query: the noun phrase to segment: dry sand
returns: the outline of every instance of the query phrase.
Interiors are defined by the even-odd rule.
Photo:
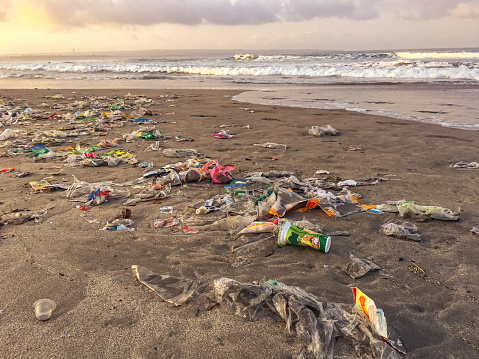
[[[132,276],[131,265],[138,264],[157,272],[195,279],[206,285],[216,278],[227,277],[250,283],[264,278],[303,288],[325,302],[353,303],[351,288],[356,286],[371,297],[386,314],[388,326],[398,334],[409,352],[408,358],[470,358],[478,356],[479,336],[477,328],[479,288],[478,237],[471,234],[471,228],[478,225],[478,170],[450,169],[449,164],[463,160],[478,161],[479,141],[475,132],[341,111],[262,106],[236,102],[230,98],[239,91],[190,90],[130,91],[160,101],[161,105],[151,107],[154,119],[169,121],[155,126],[166,135],[193,138],[195,142],[165,142],[162,148],[194,148],[223,164],[235,163],[234,177],[239,178],[250,171],[291,170],[300,178],[314,177],[317,170],[324,169],[343,179],[361,180],[379,176],[398,179],[355,189],[367,204],[380,204],[390,200],[408,199],[423,205],[436,205],[454,209],[461,207],[461,219],[455,223],[435,220],[416,223],[423,241],[416,242],[387,237],[379,232],[380,225],[398,215],[360,213],[342,218],[330,218],[320,210],[287,214],[290,219],[306,218],[321,225],[325,231],[343,230],[351,233],[350,237],[333,237],[330,253],[324,254],[308,248],[292,247],[276,248],[271,256],[254,259],[251,264],[233,268],[229,262],[230,248],[234,240],[226,232],[213,231],[187,235],[150,227],[154,218],[161,218],[158,207],[171,205],[188,217],[197,216],[188,204],[221,192],[222,186],[204,182],[173,189],[170,197],[158,203],[142,203],[132,208],[135,232],[98,231],[108,219],[120,212],[123,201],[114,200],[91,209],[88,214],[100,220],[100,224],[89,224],[63,192],[33,193],[27,182],[43,179],[63,166],[63,162],[35,163],[24,155],[0,158],[0,168],[14,167],[32,173],[29,177],[15,178],[9,173],[0,174],[0,213],[6,213],[17,209],[47,210],[43,223],[0,226],[0,358],[289,358],[301,350],[303,342],[273,320],[247,322],[220,305],[207,312],[195,299],[182,307],[174,307],[147,290]],[[72,175],[89,182],[108,180],[120,183],[140,177],[144,171],[131,165],[123,164],[117,167],[64,167],[60,175],[50,178],[51,183],[71,183]],[[67,100],[45,100],[44,96],[60,93],[71,97],[71,90],[1,90],[0,95],[18,104],[63,103]],[[362,257],[371,256],[384,270],[353,280],[342,269],[349,262],[350,252]],[[136,155],[140,161],[152,161],[159,167],[176,161],[155,152],[145,152],[148,141],[120,144]],[[36,321],[32,305],[39,298],[51,298],[58,305],[49,321]],[[340,130],[341,136],[318,138],[307,134],[312,125],[328,125]],[[122,98],[129,90],[81,90],[75,95],[102,95]],[[222,140],[211,137],[224,124],[237,126],[229,129],[236,137]],[[266,141],[287,144],[290,148],[285,152],[252,146]],[[29,126],[30,130],[59,127],[55,121],[42,120]],[[138,125],[129,125],[124,128],[115,128],[106,138],[133,131]],[[104,137],[89,136],[80,139],[82,146],[97,144]],[[409,270],[413,260],[428,275],[422,278]],[[223,217],[219,212],[200,218],[209,223]],[[160,95],[182,95],[173,102],[164,102]],[[359,146],[362,151],[345,151],[344,146]]]

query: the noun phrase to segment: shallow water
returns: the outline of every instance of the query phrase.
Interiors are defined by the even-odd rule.
[[[369,85],[331,85],[297,88],[268,90],[245,92],[234,98],[238,100],[253,103],[327,109],[341,109],[369,114],[379,115],[440,125],[447,127],[453,127],[467,129],[479,129],[479,108],[477,99],[479,98],[479,87],[475,86],[459,85],[402,84],[386,85],[371,84]]]
[[[100,54],[68,54],[0,57],[0,89],[36,88],[45,89],[123,89],[127,90],[144,89],[231,89],[245,91],[234,99],[251,103],[327,109],[341,109],[466,129],[479,129],[479,49],[454,49],[449,51],[438,50],[416,51],[323,52],[319,51],[294,50],[282,52],[264,51],[248,56],[249,61],[235,60],[235,51],[206,51],[202,50],[168,51],[116,52]]]

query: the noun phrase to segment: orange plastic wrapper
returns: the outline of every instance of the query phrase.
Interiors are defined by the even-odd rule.
[[[271,233],[275,231],[278,227],[278,220],[274,220],[276,221],[255,221],[239,232],[238,235],[250,234],[265,233]]]

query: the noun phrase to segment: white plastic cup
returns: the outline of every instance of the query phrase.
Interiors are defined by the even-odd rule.
[[[38,299],[34,304],[35,314],[37,319],[43,321],[48,320],[51,316],[52,312],[54,311],[56,307],[56,303],[53,301],[49,299]]]
[[[15,132],[13,130],[9,129],[5,129],[0,135],[0,140],[2,141],[12,137],[15,137]]]

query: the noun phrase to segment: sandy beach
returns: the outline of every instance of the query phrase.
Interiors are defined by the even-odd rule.
[[[61,107],[91,96],[123,99],[128,93],[154,100],[145,106],[152,114],[141,116],[155,123],[127,122],[124,126],[83,136],[65,137],[73,142],[44,144],[47,148],[58,150],[70,145],[93,146],[104,140],[120,139],[116,147],[135,155],[139,162],[153,162],[156,169],[183,159],[164,156],[162,151],[145,151],[154,141],[138,137],[131,143],[121,138],[142,126],[153,126],[169,139],[160,142],[161,149],[193,149],[223,165],[234,164],[233,178],[242,179],[250,172],[291,171],[300,180],[310,178],[360,181],[370,184],[349,188],[367,205],[380,205],[389,201],[408,200],[420,205],[445,207],[461,213],[458,221],[408,219],[422,236],[419,242],[383,235],[380,225],[399,218],[397,213],[376,214],[361,212],[338,218],[317,209],[301,212],[288,212],[284,218],[310,221],[327,233],[346,231],[350,236],[333,236],[329,254],[298,246],[277,247],[275,238],[271,238],[272,255],[252,257],[242,265],[232,265],[231,253],[238,240],[227,231],[200,229],[227,216],[222,210],[198,216],[191,205],[225,193],[224,185],[205,181],[172,187],[168,198],[125,206],[125,199],[113,198],[84,212],[62,191],[34,192],[28,182],[44,180],[71,185],[75,177],[88,183],[111,181],[120,185],[143,177],[143,168],[125,162],[115,167],[68,166],[62,157],[44,163],[22,154],[0,157],[0,169],[15,167],[15,172],[0,173],[0,216],[24,211],[41,212],[38,220],[0,226],[0,358],[291,358],[301,352],[305,342],[285,329],[285,324],[268,318],[252,322],[233,314],[225,304],[204,304],[214,280],[224,277],[247,283],[273,280],[305,290],[324,302],[354,305],[351,287],[357,287],[373,299],[387,316],[388,328],[400,338],[408,353],[407,358],[473,358],[479,354],[479,332],[477,328],[479,288],[478,237],[470,232],[478,225],[478,169],[452,168],[453,163],[479,161],[477,132],[341,110],[325,110],[250,104],[231,100],[241,90],[70,90],[0,90],[4,106],[26,105],[50,114],[65,114]],[[178,307],[166,302],[135,279],[131,265],[140,265],[154,272],[198,281],[199,289],[189,302]],[[65,120],[43,119],[5,127],[25,131],[29,134],[0,142],[0,155],[13,147],[6,142],[22,138],[31,139],[35,133],[69,125]],[[371,259],[382,269],[353,280],[344,270],[352,255]],[[108,220],[120,214],[123,208],[131,209],[134,231],[100,231]],[[32,303],[44,297],[55,301],[57,306],[49,321],[36,320]],[[195,233],[186,233],[174,228],[153,228],[153,220],[180,216],[185,226],[199,230]],[[316,137],[307,132],[311,127],[331,125],[340,132],[338,136]],[[289,146],[286,151],[256,146],[267,141]],[[221,140],[210,135],[225,129],[235,137]],[[136,193],[141,189],[132,184],[120,188]],[[173,206],[173,214],[160,213],[160,207]],[[337,358],[358,357],[356,353],[340,353]],[[13,177],[17,170],[31,173],[25,177]],[[175,136],[194,141],[176,142]],[[90,224],[82,215],[98,220]],[[267,187],[256,183],[255,190]],[[51,98],[61,93],[65,98]],[[316,173],[325,169],[329,174]]]

